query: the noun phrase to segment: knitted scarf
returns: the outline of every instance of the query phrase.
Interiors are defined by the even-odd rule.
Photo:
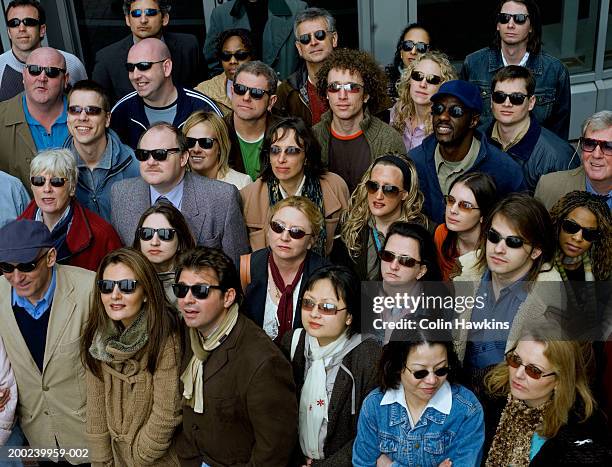
[[[189,328],[189,335],[193,355],[185,370],[180,378],[184,385],[183,397],[185,398],[187,404],[197,413],[204,413],[204,407],[203,376],[204,368],[204,364],[207,360],[211,352],[222,344],[235,326],[238,318],[238,304],[234,303],[227,313],[224,319],[213,333],[205,339],[196,328]]]
[[[542,424],[544,412],[549,405],[549,401],[538,407],[530,408],[521,400],[513,398],[509,393],[507,402],[500,419],[485,466],[490,467],[496,467],[512,465],[514,467],[527,467],[530,462],[530,454],[532,438],[537,427]]]
[[[591,282],[595,281],[595,279],[592,270],[592,266],[590,257],[587,251],[581,255],[580,260],[576,261],[579,263],[582,262],[583,267],[585,275],[585,281]],[[568,278],[564,266],[569,258],[566,257],[560,249],[556,254],[554,262],[557,269],[563,281],[568,281]]]
[[[132,356],[144,347],[148,341],[147,320],[146,313],[142,309],[134,321],[128,327],[123,330],[119,330],[116,324],[111,320],[107,320],[106,328],[97,331],[92,341],[89,351],[90,355],[97,360],[109,363],[117,360],[119,354],[124,358],[128,358]]]
[[[272,277],[275,285],[281,294],[277,308],[277,315],[279,324],[278,333],[275,341],[280,343],[283,335],[293,327],[293,318],[294,314],[293,305],[293,296],[296,286],[301,279],[306,260],[304,259],[300,265],[298,270],[291,284],[287,285],[278,268],[274,260],[273,255],[270,251],[268,262]]]

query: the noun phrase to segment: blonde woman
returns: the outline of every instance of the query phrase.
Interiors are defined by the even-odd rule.
[[[430,99],[438,90],[441,84],[447,81],[457,79],[456,71],[445,54],[435,51],[429,51],[416,57],[405,67],[398,84],[398,100],[391,110],[390,124],[403,134],[404,143],[408,151],[413,148],[419,146],[424,138],[433,132],[431,116],[431,104]]]

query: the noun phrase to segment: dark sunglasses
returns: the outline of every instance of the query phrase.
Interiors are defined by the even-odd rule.
[[[601,151],[604,155],[608,156],[612,155],[612,141],[600,140],[590,138],[580,137],[580,146],[582,150],[588,152],[592,152],[599,146]]]
[[[324,315],[336,315],[338,311],[342,311],[348,308],[338,308],[336,304],[324,302],[318,303],[311,299],[305,298],[302,301],[301,306],[302,310],[309,312],[313,311],[316,306],[319,312]]]
[[[18,27],[22,24],[27,27],[32,27],[37,26],[40,24],[40,20],[34,18],[28,17],[22,19],[16,18],[7,21],[6,23],[9,28],[16,28]]]
[[[303,151],[301,148],[293,146],[289,146],[285,148],[284,149],[278,146],[274,145],[273,144],[270,148],[270,154],[277,156],[283,153],[283,152],[288,156],[296,156],[302,153]]]
[[[146,71],[152,68],[153,65],[155,64],[164,62],[167,58],[164,59],[156,61],[146,61],[134,63],[126,62],[125,67],[128,72],[133,72],[136,68],[140,71]]]
[[[497,17],[497,22],[501,24],[505,24],[509,23],[510,19],[512,18],[516,24],[520,25],[525,24],[530,15],[526,14],[515,14],[503,13],[499,13]]]
[[[471,211],[475,209],[480,209],[471,203],[467,201],[462,200],[457,202],[456,198],[450,195],[444,195],[443,197],[446,205],[450,207],[457,203],[458,207],[462,210],[467,211]]]
[[[49,180],[52,187],[59,188],[64,186],[67,181],[67,178],[59,177],[51,177]],[[31,176],[30,179],[32,185],[37,187],[41,187],[45,185],[47,178],[43,176]]]
[[[429,44],[427,44],[423,42],[415,42],[411,40],[403,40],[400,46],[403,51],[407,52],[411,51],[415,48],[418,53],[422,54],[426,52],[429,48]]]
[[[347,83],[332,82],[328,84],[327,91],[331,93],[336,93],[340,91],[340,90],[344,90],[349,93],[359,93],[362,88],[363,90],[363,85],[356,83],[351,82]]]
[[[223,51],[219,54],[221,61],[225,62],[229,62],[233,56],[238,61],[242,61],[247,60],[250,56],[251,55],[250,51],[244,51],[240,50],[235,52],[231,52]]]
[[[378,182],[371,180],[365,181],[365,187],[368,193],[372,195],[376,193],[381,189],[384,196],[393,198],[397,197],[400,193],[405,191],[394,185],[386,184],[382,185]]]
[[[498,244],[502,240],[504,240],[508,248],[516,249],[520,248],[527,243],[525,240],[518,236],[511,236],[503,237],[495,230],[491,228],[487,233],[487,240],[494,244]]]
[[[437,85],[442,82],[442,78],[440,76],[433,74],[426,74],[420,71],[415,70],[411,72],[411,77],[414,81],[421,82],[424,78],[428,84]]]
[[[582,226],[573,220],[569,219],[564,219],[562,222],[561,227],[563,231],[569,234],[575,234],[580,231],[582,231],[582,236],[585,241],[592,242],[598,240],[600,237],[600,231],[596,228],[587,228]]]
[[[430,373],[430,370],[424,369],[414,371],[406,367],[407,370],[412,374],[414,378],[420,380],[426,378]],[[431,372],[438,377],[443,377],[449,374],[450,368],[448,367],[441,367]]]
[[[505,103],[506,99],[509,98],[512,105],[522,105],[527,97],[530,97],[526,94],[517,92],[511,93],[505,93],[501,91],[494,91],[492,94],[492,101],[497,104],[501,104]]]
[[[97,283],[98,288],[101,294],[111,294],[117,284],[120,292],[124,294],[130,294],[135,292],[137,285],[138,281],[131,279],[125,279],[116,281],[112,280],[98,280]]]
[[[233,83],[233,90],[235,94],[242,96],[249,92],[252,98],[258,100],[262,98],[266,94],[270,94],[269,90],[264,90],[262,89],[249,87],[238,83]]]
[[[153,17],[158,15],[161,11],[161,10],[153,8],[148,8],[144,9],[135,9],[130,11],[130,15],[134,18],[138,18],[142,16],[143,14],[148,17]]]
[[[142,162],[147,161],[151,157],[157,161],[165,161],[170,153],[181,152],[180,148],[169,148],[167,149],[151,149],[153,150],[137,149],[135,151],[135,156],[138,160]]]
[[[34,271],[41,260],[47,256],[48,251],[41,255],[33,261],[28,263],[20,263],[16,265],[4,262],[0,262],[0,272],[7,274],[13,273],[16,268],[19,272],[28,273]]]
[[[410,268],[414,267],[417,264],[421,264],[421,262],[407,255],[400,255],[388,250],[382,250],[379,254],[380,259],[385,262],[393,262],[396,258],[400,265]]]
[[[188,148],[191,149],[195,147],[196,143],[199,144],[200,148],[205,149],[210,149],[213,147],[214,143],[216,140],[216,138],[207,138],[209,137],[202,138],[198,138],[186,137],[187,143]]]
[[[43,67],[38,65],[34,65],[30,64],[25,66],[31,76],[38,76],[44,71],[45,75],[49,78],[57,78],[61,73],[65,73],[67,71],[61,68],[55,67]]]
[[[282,234],[284,231],[288,231],[290,238],[298,240],[304,238],[304,236],[309,235],[313,235],[308,233],[298,227],[293,227],[289,228],[284,224],[278,221],[270,221],[270,227],[272,231],[278,234]]]
[[[176,230],[172,228],[160,228],[158,229],[146,227],[141,227],[138,229],[138,233],[141,240],[148,241],[152,239],[155,233],[157,233],[160,240],[165,241],[172,241],[175,235]]]
[[[520,367],[520,366],[524,366],[526,374],[533,379],[539,379],[542,377],[546,377],[550,376],[555,375],[555,372],[551,372],[546,374],[539,368],[533,364],[524,365],[521,358],[513,351],[509,351],[505,356],[506,364],[511,367],[516,369]]]
[[[301,44],[306,45],[310,43],[311,41],[311,36],[315,36],[313,37],[318,41],[323,41],[326,37],[327,31],[323,30],[318,30],[313,33],[309,33],[300,35],[298,39]]]
[[[84,110],[87,116],[95,116],[100,115],[103,109],[101,107],[93,106],[81,106],[76,105],[68,107],[68,113],[72,115],[80,115]]]
[[[432,115],[438,116],[442,114],[445,110],[449,110],[448,111],[449,116],[456,119],[463,117],[466,111],[464,108],[459,105],[452,105],[447,108],[444,104],[440,103],[434,103],[431,108]]]
[[[194,298],[201,300],[203,300],[207,298],[211,289],[215,289],[224,290],[221,286],[216,285],[202,284],[187,285],[182,283],[173,283],[172,288],[174,293],[177,298],[185,298],[190,289]]]

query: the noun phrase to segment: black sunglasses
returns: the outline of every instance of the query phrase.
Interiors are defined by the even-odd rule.
[[[582,231],[582,236],[585,241],[592,242],[598,240],[600,237],[600,231],[596,228],[587,228],[582,226],[573,220],[571,219],[564,219],[562,222],[561,227],[563,231],[569,234],[575,234],[580,231]]]
[[[336,304],[332,303],[325,302],[317,303],[313,300],[308,298],[304,298],[301,303],[301,307],[303,311],[312,312],[316,306],[319,312],[324,315],[336,315],[338,311],[342,311],[348,308],[338,308]]]
[[[309,235],[313,235],[308,233],[298,227],[287,227],[285,224],[278,221],[270,221],[270,227],[272,231],[278,234],[282,234],[284,231],[288,231],[290,238],[298,240],[304,238],[304,236]]]
[[[145,61],[134,63],[126,62],[125,67],[128,72],[133,72],[135,68],[136,69],[140,71],[146,71],[150,69],[151,69],[154,64],[161,63],[168,59],[169,58],[166,58],[161,60],[155,61]]]
[[[415,48],[418,53],[422,54],[426,52],[429,48],[429,44],[427,44],[423,42],[415,42],[411,40],[406,40],[402,41],[400,46],[403,51],[407,52],[411,51]]]
[[[445,110],[449,110],[448,111],[449,116],[456,119],[463,117],[466,112],[464,108],[459,105],[452,105],[447,108],[444,104],[440,103],[433,103],[431,109],[432,115],[438,116],[442,114]]]
[[[509,23],[510,19],[512,18],[516,24],[520,25],[525,24],[530,15],[526,14],[515,14],[503,13],[499,13],[497,17],[497,22],[501,24],[505,24]]]
[[[59,177],[51,177],[49,180],[52,187],[59,188],[64,186],[67,181],[67,178]],[[45,185],[47,178],[43,176],[31,176],[30,179],[32,185],[37,187],[41,187]]]
[[[514,105],[522,105],[527,97],[529,95],[518,92],[510,93],[505,93],[501,91],[494,91],[492,94],[492,99],[494,103],[499,104],[503,104],[508,97],[510,99],[510,103]]]
[[[213,147],[214,143],[216,140],[216,138],[207,138],[209,137],[202,138],[198,138],[186,137],[187,143],[188,148],[191,149],[195,147],[196,143],[199,144],[200,148],[205,149],[210,149]]]
[[[258,100],[262,98],[266,94],[270,94],[269,90],[264,90],[262,89],[249,87],[238,83],[233,83],[233,89],[235,94],[242,96],[249,92],[252,98]]]
[[[300,35],[298,39],[301,44],[306,45],[310,43],[311,41],[311,36],[315,36],[313,37],[318,41],[323,41],[326,37],[327,31],[323,30],[318,30],[313,33],[309,33]]]
[[[340,91],[340,90],[344,90],[349,93],[355,93],[353,94],[359,93],[362,88],[363,90],[363,85],[356,83],[351,82],[347,83],[332,82],[328,84],[327,91],[331,93],[336,93]]]
[[[424,78],[428,84],[437,85],[442,82],[442,78],[440,76],[433,74],[426,74],[420,71],[415,70],[411,72],[411,77],[414,81],[421,82]]]
[[[72,115],[80,115],[84,110],[87,116],[95,116],[100,115],[103,109],[101,107],[93,106],[81,106],[76,105],[68,107],[68,113]]]
[[[172,241],[175,235],[176,230],[172,228],[160,228],[158,229],[146,227],[141,227],[138,229],[138,233],[141,240],[148,241],[152,239],[155,233],[157,233],[160,240],[165,241]]]
[[[120,280],[98,280],[97,283],[98,288],[101,294],[112,294],[116,284],[117,285],[121,293],[128,294],[134,293],[136,289],[138,281],[131,279],[124,279]]]
[[[458,201],[457,202],[456,198],[450,195],[444,195],[443,197],[446,205],[450,207],[457,203],[458,207],[462,210],[469,211],[471,211],[475,209],[480,209],[469,202],[464,200]]]
[[[551,372],[546,374],[539,368],[533,364],[523,364],[521,357],[517,355],[514,351],[509,351],[505,356],[505,358],[507,365],[515,369],[519,368],[520,366],[524,366],[526,374],[533,379],[539,379],[542,377],[546,377],[550,376],[555,375],[555,372]]]
[[[153,150],[137,149],[135,151],[135,156],[138,160],[142,162],[147,161],[151,157],[157,161],[165,161],[170,153],[181,152],[180,148],[169,148],[167,149],[151,149]]]
[[[381,185],[380,183],[372,180],[365,181],[365,187],[367,191],[370,195],[377,193],[381,188],[384,196],[393,198],[397,197],[400,193],[405,191],[394,185],[386,184]]]
[[[414,371],[407,367],[405,368],[412,374],[414,378],[420,380],[425,378],[430,374],[430,370],[424,369]],[[447,365],[447,367],[442,367],[432,371],[433,374],[438,377],[443,377],[449,374],[450,369]]]
[[[143,14],[148,17],[158,16],[157,15],[162,11],[159,9],[151,8],[148,8],[144,9],[135,9],[130,11],[130,15],[134,18],[138,18],[142,16]]]
[[[65,73],[67,71],[61,68],[55,67],[43,67],[38,65],[34,65],[30,64],[25,66],[31,76],[38,76],[44,71],[45,75],[49,78],[57,78],[61,73]]]
[[[47,256],[48,251],[41,255],[33,261],[28,263],[20,263],[16,265],[11,264],[6,262],[0,262],[0,269],[3,273],[8,274],[13,273],[16,268],[19,272],[28,273],[34,271],[39,263],[43,258]]]
[[[9,28],[16,28],[20,26],[22,24],[27,27],[32,27],[37,26],[40,24],[40,20],[35,18],[27,17],[22,19],[16,18],[7,21],[6,23]]]
[[[223,290],[222,286],[215,285],[203,284],[199,284],[189,285],[181,283],[173,283],[172,288],[174,293],[177,298],[185,298],[190,289],[194,298],[201,300],[203,300],[207,298],[211,289],[216,289]]]
[[[600,140],[590,138],[580,137],[580,146],[583,151],[588,152],[594,152],[598,145],[604,155],[608,156],[612,155],[612,141]]]
[[[380,259],[385,262],[393,262],[396,258],[399,264],[406,267],[411,268],[418,264],[422,264],[421,262],[407,255],[400,255],[388,250],[382,250],[379,254]]]
[[[233,56],[238,61],[243,61],[249,58],[251,55],[250,51],[246,51],[240,50],[235,52],[221,51],[219,55],[221,61],[225,62],[229,62]]]
[[[487,240],[494,244],[498,244],[502,240],[504,240],[508,248],[516,249],[521,248],[524,244],[529,243],[525,241],[525,240],[518,236],[510,236],[504,237],[492,228],[487,231]]]

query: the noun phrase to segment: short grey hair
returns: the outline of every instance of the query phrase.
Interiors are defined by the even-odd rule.
[[[50,149],[39,152],[30,163],[30,177],[34,176],[38,176],[46,172],[51,176],[67,178],[69,191],[73,196],[75,194],[78,177],[78,169],[76,163],[75,157],[69,149]]]
[[[168,14],[171,8],[170,1],[168,0],[154,0],[157,4],[160,11],[164,14]],[[125,16],[129,15],[131,10],[131,4],[137,0],[123,0],[123,11]]]
[[[246,62],[240,65],[236,71],[234,78],[234,83],[236,83],[240,74],[244,72],[257,76],[263,75],[266,78],[268,90],[271,96],[272,95],[276,94],[278,79],[275,71],[268,65],[261,61],[249,61],[251,62]]]
[[[297,13],[295,18],[293,30],[296,41],[298,39],[298,35],[297,30],[299,25],[304,22],[314,20],[320,18],[324,18],[327,24],[327,32],[336,32],[336,21],[334,17],[326,10],[322,8],[312,7],[313,8],[308,8]]]
[[[598,131],[605,130],[612,127],[612,111],[608,110],[604,110],[596,113],[587,118],[584,122],[582,126],[582,130],[581,134],[584,138],[587,130],[594,131]]]

